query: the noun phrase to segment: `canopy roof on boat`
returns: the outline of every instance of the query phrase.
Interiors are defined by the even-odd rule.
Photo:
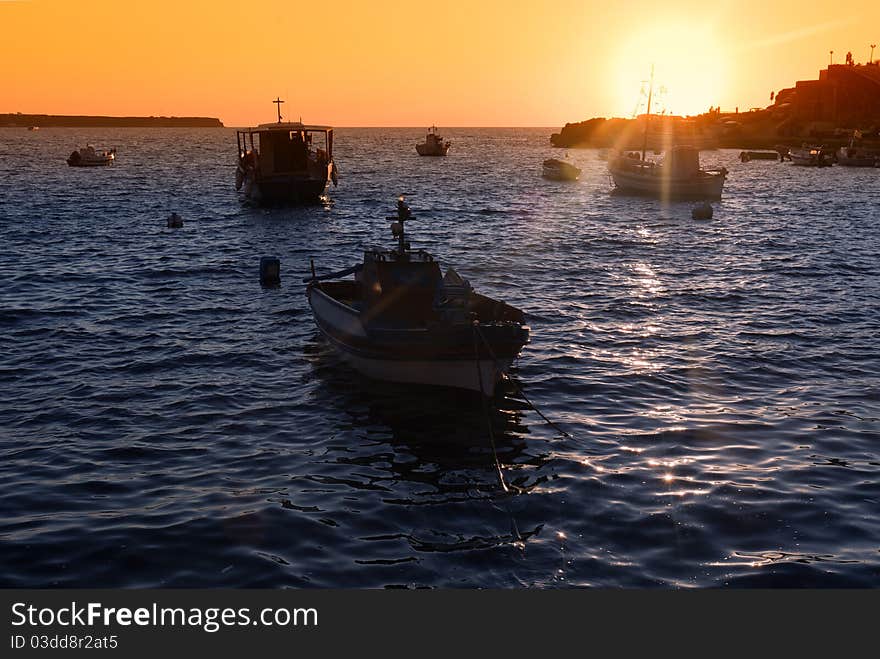
[[[271,123],[261,124],[255,127],[250,127],[239,129],[239,132],[246,133],[256,133],[274,131],[293,131],[322,132],[326,133],[333,130],[333,126],[321,125],[310,125],[299,122],[275,122]]]

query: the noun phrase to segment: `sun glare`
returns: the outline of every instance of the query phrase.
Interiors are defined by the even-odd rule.
[[[617,85],[617,115],[625,117],[646,112],[648,85],[652,64],[654,67],[654,91],[651,112],[678,115],[692,115],[701,113],[718,104],[725,83],[726,67],[722,43],[710,26],[682,22],[676,22],[666,25],[656,24],[652,27],[634,32],[622,40],[611,70]]]

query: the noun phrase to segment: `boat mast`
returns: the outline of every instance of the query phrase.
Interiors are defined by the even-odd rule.
[[[398,196],[397,207],[397,217],[389,217],[386,219],[394,221],[391,226],[392,235],[398,239],[398,252],[401,256],[405,254],[410,247],[405,237],[405,222],[414,218],[409,207],[405,201],[405,196],[402,194]]]
[[[280,105],[286,101],[281,100],[279,96],[272,102],[277,105],[278,123],[282,123],[282,116],[280,110]]]
[[[643,141],[642,158],[641,157],[643,163],[645,161],[648,136],[648,126],[650,117],[652,97],[654,73],[654,66],[652,63],[650,82],[648,100]]]

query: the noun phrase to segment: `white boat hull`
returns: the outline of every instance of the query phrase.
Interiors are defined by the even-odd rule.
[[[363,352],[337,338],[341,336],[366,339],[368,335],[356,310],[330,297],[318,289],[310,287],[307,294],[317,326],[327,340],[346,362],[362,374],[372,379],[402,383],[460,388],[491,395],[497,384],[509,368],[513,359],[443,359],[417,359],[377,357]]]
[[[371,379],[401,383],[459,388],[491,395],[511,363],[498,364],[495,360],[479,360],[479,374],[475,360],[451,361],[421,361],[374,359],[352,353],[342,344],[336,341],[327,332],[322,332],[345,361],[361,374]]]
[[[549,164],[545,163],[542,166],[542,176],[546,179],[560,181],[577,181],[582,171],[581,170],[567,163],[556,161]]]

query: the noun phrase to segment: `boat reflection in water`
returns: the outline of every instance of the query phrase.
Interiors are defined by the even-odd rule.
[[[380,465],[397,483],[395,488],[402,497],[407,490],[399,481],[432,486],[430,490],[418,489],[409,491],[408,496],[432,501],[504,495],[504,491],[496,475],[495,454],[512,493],[530,492],[550,478],[545,468],[550,459],[548,445],[531,436],[532,431],[525,423],[526,403],[513,398],[513,385],[503,383],[486,407],[479,395],[466,390],[422,385],[408,385],[372,380],[351,369],[317,332],[304,348],[317,384],[313,391],[313,402],[328,412],[328,419],[336,418],[334,433],[347,435],[346,450],[358,464]],[[489,430],[494,440],[495,452],[490,442]]]

